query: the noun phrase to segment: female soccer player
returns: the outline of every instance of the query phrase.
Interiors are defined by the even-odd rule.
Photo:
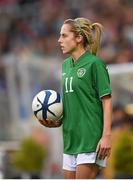
[[[96,53],[100,43],[100,38],[102,29],[102,25],[98,23],[92,24],[88,19],[84,18],[78,18],[74,19],[69,19],[65,20],[61,28],[59,41],[63,54],[68,54],[70,55],[64,62],[62,66],[62,81],[63,103],[64,108],[63,121],[63,131],[64,149],[63,160],[64,178],[73,179],[73,178],[80,179],[95,178],[100,168],[106,166],[106,157],[108,157],[110,153],[111,145],[111,116],[112,112],[111,97],[111,91],[108,72],[106,67],[104,63],[97,57],[96,58]]]
[[[64,149],[63,160],[64,178],[69,179],[82,179],[95,178],[100,168],[106,166],[106,158],[110,155],[111,145],[111,120],[112,112],[111,95],[111,91],[108,72],[106,67],[104,63],[96,56],[96,53],[100,43],[100,38],[102,29],[102,25],[98,23],[92,24],[88,19],[84,18],[79,18],[75,19],[69,19],[65,20],[61,28],[59,41],[63,54],[69,54],[69,56],[64,62],[62,66],[62,81],[63,103],[64,112],[63,117],[63,131]],[[50,121],[40,121],[40,123],[48,127],[61,126],[59,121],[56,125]]]

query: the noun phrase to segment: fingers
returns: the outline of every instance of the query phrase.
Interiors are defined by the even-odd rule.
[[[40,124],[42,124],[42,125],[47,127],[48,125],[46,120],[39,120]]]
[[[104,159],[105,157],[106,149],[102,148],[100,148],[98,155],[99,160],[100,159]]]
[[[110,147],[107,151],[107,157],[109,157],[111,153],[111,149]]]
[[[41,124],[46,127],[52,128],[53,127],[59,127],[62,123],[62,121],[58,120],[52,121],[54,120],[39,120],[40,124]]]
[[[104,157],[109,157],[110,156],[110,152],[111,148],[100,148],[98,152],[97,153],[97,157],[101,160],[106,158]]]
[[[51,127],[59,127],[62,123],[62,121],[58,120],[53,120],[55,121],[51,120],[46,120],[48,121],[48,125]]]
[[[53,121],[51,120],[46,120],[49,127],[52,127],[53,123]]]
[[[55,120],[55,124],[57,128],[58,127],[61,126],[62,122],[61,120]]]

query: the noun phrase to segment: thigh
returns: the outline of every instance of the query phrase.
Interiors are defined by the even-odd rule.
[[[75,179],[76,169],[76,155],[73,155],[63,154],[63,163],[64,177],[66,179]]]
[[[92,179],[96,178],[96,176],[99,171],[99,166],[97,164],[93,163],[94,164],[81,164],[77,165],[76,170],[76,179]]]
[[[74,171],[64,170],[64,179],[75,179],[76,175],[76,171]]]

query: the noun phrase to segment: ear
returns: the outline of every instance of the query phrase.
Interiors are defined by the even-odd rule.
[[[76,41],[79,43],[83,41],[83,36],[82,35],[78,35],[76,38]]]

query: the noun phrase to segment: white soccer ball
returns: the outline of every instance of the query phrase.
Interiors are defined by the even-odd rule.
[[[38,120],[45,120],[49,119],[52,120],[56,120],[61,119],[61,118],[63,114],[63,108],[62,101],[61,97],[59,93],[53,90],[42,90],[44,91],[40,91],[33,99],[32,104],[32,109],[34,113],[34,114]]]

